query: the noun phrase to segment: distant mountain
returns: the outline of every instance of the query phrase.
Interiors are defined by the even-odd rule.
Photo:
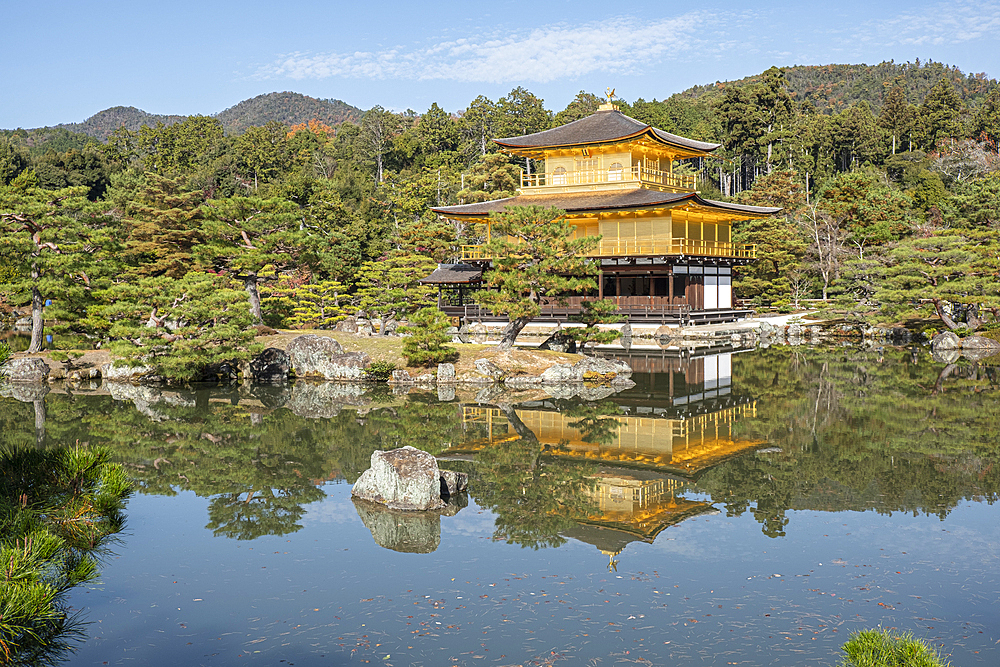
[[[61,124],[55,127],[64,128],[72,132],[85,134],[103,141],[113,132],[123,126],[132,131],[137,131],[142,125],[155,126],[159,123],[171,125],[184,120],[187,116],[151,114],[134,107],[117,106],[97,113],[81,123]]]
[[[242,102],[215,115],[219,119],[227,133],[239,134],[251,126],[263,126],[272,120],[289,126],[314,120],[333,126],[346,121],[358,122],[363,114],[362,110],[336,99],[322,100],[292,92],[264,94]],[[123,126],[135,132],[142,126],[171,125],[185,120],[188,116],[151,114],[135,107],[116,106],[97,113],[81,123],[67,123],[48,128],[38,128],[19,132],[38,136],[40,140],[47,139],[53,130],[63,130],[74,135],[84,135],[105,141],[111,133]],[[15,131],[0,131],[11,135]]]
[[[959,96],[969,105],[976,106],[998,82],[982,73],[965,75],[958,68],[931,61],[921,63],[919,59],[915,62],[898,64],[891,60],[873,66],[862,64],[837,64],[814,66],[795,66],[782,68],[789,83],[789,90],[797,101],[810,103],[821,113],[837,113],[861,101],[867,101],[876,114],[881,107],[883,98],[897,82],[902,86],[910,103],[919,104],[937,81],[944,77],[951,82]],[[760,79],[761,74],[738,80],[692,87],[672,97],[711,100],[722,96],[728,88],[750,84]]]
[[[347,121],[356,122],[362,117],[363,111],[340,100],[333,99],[327,100],[318,99],[292,92],[264,94],[242,102],[215,115],[222,123],[227,133],[238,134],[253,126],[261,126],[271,121],[276,121],[289,126],[307,122],[314,119],[331,126]]]

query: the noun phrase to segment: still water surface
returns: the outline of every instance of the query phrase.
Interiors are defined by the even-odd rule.
[[[269,389],[214,388],[188,392],[119,387],[0,398],[3,439],[49,446],[77,442],[111,446],[137,479],[139,491],[128,503],[128,531],[103,567],[102,584],[75,591],[71,602],[87,614],[87,637],[70,664],[520,665],[524,664],[833,665],[850,632],[879,625],[910,631],[941,648],[955,666],[1000,664],[1000,585],[997,574],[1000,516],[993,504],[1000,486],[999,389],[994,368],[970,363],[948,367],[923,352],[773,348],[759,351],[658,351],[631,362],[647,371],[626,391],[590,390],[580,397],[527,393],[394,394],[305,384]],[[434,452],[445,466],[471,473],[471,494],[438,516],[394,514],[351,502],[350,485],[366,467],[372,451],[410,444]]]

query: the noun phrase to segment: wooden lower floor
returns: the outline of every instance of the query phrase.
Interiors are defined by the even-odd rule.
[[[606,297],[618,303],[618,311],[624,322],[689,325],[732,322],[750,317],[754,311],[745,309],[723,308],[693,310],[689,305],[682,303],[672,303],[668,297]],[[564,303],[552,302],[542,304],[541,314],[533,320],[539,322],[564,323],[570,321],[570,317],[582,313],[582,302],[598,297],[567,297]],[[467,322],[505,322],[509,319],[503,315],[498,315],[471,302],[458,305],[443,303],[438,307],[449,316]]]

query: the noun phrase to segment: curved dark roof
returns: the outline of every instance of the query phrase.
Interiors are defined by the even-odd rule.
[[[515,149],[537,149],[613,142],[636,138],[647,133],[652,139],[684,149],[702,153],[713,151],[721,145],[693,140],[660,130],[627,116],[617,110],[601,110],[589,116],[549,130],[516,137],[494,139],[495,143],[506,148]]]
[[[483,268],[465,264],[439,264],[437,269],[428,276],[417,281],[422,284],[465,284],[481,282]]]
[[[696,193],[683,193],[665,192],[636,188],[637,189],[575,193],[534,194],[470,204],[431,208],[434,212],[447,217],[478,217],[500,212],[512,206],[527,206],[534,205],[548,208],[553,207],[572,212],[631,209],[673,205],[686,201],[705,207],[753,215],[770,215],[780,212],[782,208],[749,206],[705,199]]]

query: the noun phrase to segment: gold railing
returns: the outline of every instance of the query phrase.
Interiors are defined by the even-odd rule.
[[[567,186],[595,184],[637,182],[693,191],[697,189],[697,179],[695,175],[681,175],[650,168],[640,165],[634,165],[628,168],[570,171],[559,173],[545,172],[530,174],[521,171],[521,187]]]
[[[679,255],[756,259],[756,245],[735,244],[727,242],[682,239],[670,241],[660,241],[625,239],[601,240],[600,246],[586,255],[592,257],[658,256]],[[490,259],[481,245],[462,245],[462,261]]]
[[[480,260],[489,259],[483,249],[485,246],[477,245],[462,245],[461,248],[462,255],[461,256],[462,260]]]

